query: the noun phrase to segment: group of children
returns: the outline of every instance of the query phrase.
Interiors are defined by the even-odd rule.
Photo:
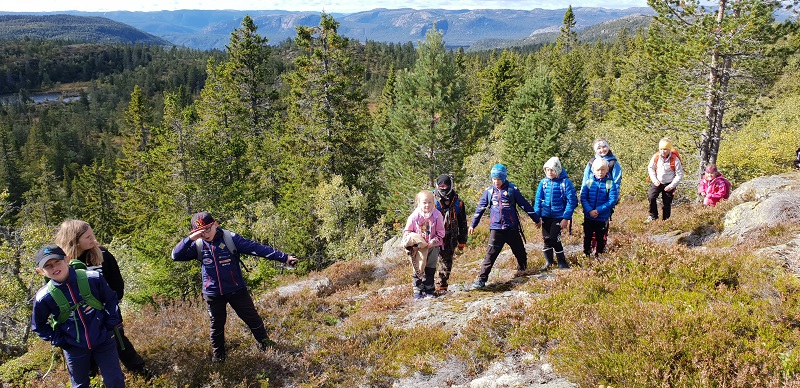
[[[561,269],[569,268],[560,236],[562,230],[569,227],[578,203],[578,193],[558,158],[553,156],[543,166],[545,176],[539,183],[532,206],[514,184],[508,181],[506,167],[501,164],[493,166],[490,173],[492,184],[482,193],[469,228],[465,229],[466,221],[464,206],[455,193],[451,177],[440,175],[435,192],[424,190],[416,195],[417,207],[408,218],[404,230],[404,241],[414,267],[413,280],[413,294],[415,299],[430,297],[447,290],[447,282],[452,266],[452,251],[464,248],[467,235],[471,236],[488,208],[490,221],[487,251],[472,289],[484,288],[492,268],[503,247],[508,244],[517,261],[515,277],[524,275],[528,269],[524,238],[517,207],[521,208],[541,230],[545,263],[540,272],[556,265]],[[596,257],[605,252],[609,223],[621,193],[622,170],[606,139],[598,138],[592,144],[595,155],[588,161],[583,174],[580,195],[584,216],[583,229],[583,254]],[[662,213],[664,221],[670,217],[672,200],[678,184],[683,176],[683,167],[679,155],[667,137],[659,141],[659,150],[649,162],[648,171],[651,182],[648,193],[650,205],[648,222],[658,219],[657,198],[662,195]],[[706,205],[712,206],[730,195],[730,184],[719,172],[714,164],[709,164],[698,186],[698,192]],[[437,260],[441,251],[440,285],[434,286]],[[445,191],[455,198],[455,202],[442,195]],[[459,203],[457,212],[451,209],[452,203]],[[448,217],[441,214],[442,209],[447,209]]]

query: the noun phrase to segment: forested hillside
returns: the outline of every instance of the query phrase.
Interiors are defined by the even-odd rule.
[[[41,376],[37,368],[48,355],[29,329],[30,301],[41,282],[29,257],[53,238],[53,231],[65,218],[89,221],[98,239],[114,252],[126,278],[125,309],[149,312],[149,321],[132,321],[177,341],[184,334],[167,325],[190,327],[208,316],[199,312],[199,266],[170,261],[171,249],[189,232],[189,219],[196,211],[209,211],[228,229],[302,258],[294,277],[327,269],[354,288],[371,268],[357,264],[380,253],[385,242],[400,231],[420,190],[430,190],[439,174],[450,173],[471,214],[495,163],[504,163],[523,195],[532,199],[545,161],[557,155],[578,187],[595,137],[607,138],[623,169],[622,202],[637,202],[646,195],[646,165],[663,136],[670,137],[682,156],[687,173],[675,199],[677,204],[694,202],[697,177],[707,164],[716,163],[735,185],[761,175],[788,171],[800,138],[796,99],[800,98],[798,39],[793,22],[776,23],[772,16],[776,4],[745,0],[716,14],[685,4],[652,2],[657,15],[648,29],[624,30],[614,42],[579,40],[571,7],[566,11],[556,43],[489,52],[449,51],[441,31],[429,30],[418,46],[360,42],[343,37],[333,16],[322,13],[319,24],[298,28],[294,41],[270,42],[248,16],[231,33],[226,52],[186,50],[149,45],[87,44],[60,41],[18,40],[0,41],[0,92],[21,94],[65,86],[81,91],[78,101],[54,104],[14,103],[0,105],[0,267],[5,275],[0,280],[0,378],[20,382]],[[335,336],[291,344],[301,364],[296,381],[279,365],[254,371],[256,358],[233,377],[191,372],[180,357],[204,357],[205,329],[185,343],[163,342],[147,349],[182,349],[183,353],[157,366],[171,385],[246,385],[279,377],[286,385],[309,380],[311,385],[392,385],[386,379],[430,372],[431,364],[424,352],[409,354],[395,348],[394,359],[356,379],[368,367],[327,346],[342,342]],[[352,333],[344,350],[371,349],[369,367],[390,356],[375,350],[403,333],[365,315],[355,328],[338,327],[339,318],[356,313],[362,304],[355,296],[347,301],[276,299],[282,322],[309,334],[316,323]],[[471,359],[466,374],[475,375],[504,353],[472,327],[454,355]],[[510,313],[501,328],[522,327],[512,346],[553,351],[560,331],[538,332],[541,323]],[[287,278],[272,262],[249,259],[248,285],[258,296]],[[615,379],[646,385],[688,385],[703,381],[702,372],[682,364],[651,379]],[[755,375],[795,381],[800,358],[791,348],[782,354],[782,365]],[[410,303],[410,294],[366,302],[381,311]],[[485,247],[484,227],[469,246],[477,258]],[[732,367],[714,369],[714,377],[729,382],[737,376]],[[581,370],[576,377],[596,374],[590,363],[561,365]],[[753,360],[726,354],[728,365],[754,366]],[[624,251],[635,257],[642,252],[628,234]],[[447,331],[436,330],[434,344],[450,343]],[[605,374],[638,373],[624,368],[606,368]],[[627,207],[625,220],[633,220],[637,213]],[[698,228],[702,222],[692,217],[684,222]],[[747,387],[750,377],[729,385]],[[348,366],[325,368],[338,360]],[[424,346],[414,341],[405,350]],[[683,265],[662,271],[684,271]],[[175,308],[194,313],[181,316]]]
[[[128,25],[101,17],[87,17],[67,15],[0,15],[0,40],[7,39],[54,39],[85,43],[128,43],[133,44],[140,43],[146,45],[172,45],[168,41],[148,33],[136,29]]]

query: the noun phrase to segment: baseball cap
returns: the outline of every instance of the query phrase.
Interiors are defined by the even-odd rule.
[[[43,268],[47,261],[54,259],[61,260],[65,259],[66,255],[62,249],[58,245],[54,244],[50,244],[43,247],[38,250],[34,257],[35,262],[38,268]]]
[[[192,217],[191,222],[191,230],[190,234],[194,233],[201,230],[205,230],[209,228],[215,221],[211,214],[207,212],[198,212]]]

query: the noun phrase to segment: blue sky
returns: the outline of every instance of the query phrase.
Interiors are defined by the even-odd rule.
[[[306,11],[351,13],[379,8],[452,9],[517,9],[528,10],[536,8],[553,9],[562,9],[570,5],[574,7],[592,7],[615,8],[647,7],[646,0],[575,0],[571,2],[555,0],[380,0],[284,0],[277,1],[267,0],[159,0],[116,1],[102,0],[0,0],[0,11],[13,12],[82,11],[116,11],[120,10],[137,11],[150,11],[191,9],[272,10]]]

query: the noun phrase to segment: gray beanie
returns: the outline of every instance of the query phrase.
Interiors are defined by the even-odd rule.
[[[560,161],[558,157],[552,157],[544,164],[543,169],[549,168],[553,169],[555,172],[557,177],[561,175],[562,170],[562,166]]]

